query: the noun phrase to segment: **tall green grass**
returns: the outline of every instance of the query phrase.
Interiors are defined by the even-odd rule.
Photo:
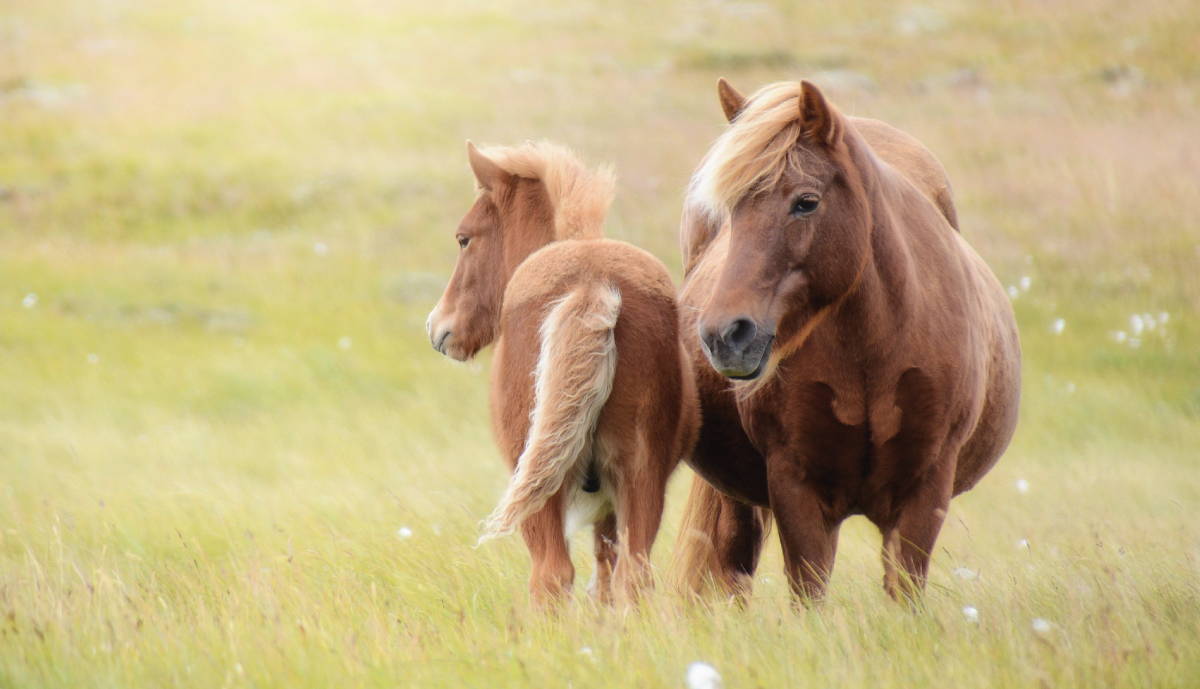
[[[1193,211],[1200,177],[1195,43],[1200,13],[1186,1],[894,5],[867,1],[804,7],[759,3],[569,3],[407,6],[371,1],[92,3],[0,3],[0,686],[681,686],[688,662],[709,661],[732,687],[825,686],[1194,686],[1200,679],[1200,464],[1200,230]],[[880,590],[879,537],[865,521],[848,521],[828,602],[813,610],[792,609],[772,540],[748,608],[688,606],[663,584],[637,611],[597,610],[582,596],[555,617],[532,612],[526,598],[527,556],[517,539],[473,549],[478,527],[507,478],[491,442],[486,406],[488,360],[455,366],[428,348],[422,325],[454,262],[453,228],[473,198],[462,140],[504,143],[547,136],[616,166],[620,175],[609,235],[645,246],[678,271],[675,231],[685,179],[722,124],[713,84],[721,74],[746,91],[773,79],[814,78],[846,112],[883,118],[916,134],[943,158],[955,184],[964,234],[1014,291],[1026,359],[1022,420],[1012,449],[981,486],[956,501],[936,553],[924,611],[892,605]],[[675,477],[655,563],[666,569],[688,472]],[[588,535],[574,540],[578,579],[590,575]],[[1134,334],[1133,314],[1155,318]]]

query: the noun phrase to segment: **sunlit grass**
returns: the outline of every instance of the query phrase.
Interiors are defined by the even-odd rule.
[[[792,8],[753,3],[503,6],[450,2],[420,8],[373,2],[101,4],[65,1],[0,5],[0,686],[682,686],[689,662],[708,661],[730,687],[829,686],[1193,686],[1200,675],[1200,532],[1193,519],[1200,502],[1200,275],[1200,230],[1193,213],[1200,176],[1195,42],[1200,11],[1176,0],[995,5],[839,3]],[[556,617],[532,612],[526,598],[527,555],[516,539],[473,549],[478,527],[507,478],[492,444],[486,406],[488,357],[462,367],[437,356],[424,341],[423,322],[453,264],[452,228],[472,199],[462,140],[505,143],[549,136],[616,165],[620,179],[609,234],[646,246],[677,270],[676,226],[685,179],[722,124],[712,87],[721,73],[745,91],[772,79],[814,77],[845,111],[887,119],[919,135],[945,162],[955,184],[964,234],[1014,292],[1026,360],[1022,421],[1011,451],[977,489],[955,501],[936,554],[924,611],[906,611],[883,596],[878,534],[862,519],[846,523],[828,602],[814,610],[793,610],[771,540],[749,608],[687,606],[664,584],[632,613],[595,609],[582,595]],[[688,473],[677,473],[655,561],[666,570]],[[578,580],[590,575],[588,534],[574,540]],[[1156,316],[1135,335],[1132,315]]]

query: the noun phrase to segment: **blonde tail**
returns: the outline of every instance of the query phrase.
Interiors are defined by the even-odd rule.
[[[528,439],[503,497],[484,525],[480,542],[510,534],[560,490],[566,477],[588,451],[598,417],[610,394],[617,361],[614,332],[621,305],[620,293],[611,285],[595,284],[580,287],[553,305],[541,328],[541,348],[535,374],[535,396]]]

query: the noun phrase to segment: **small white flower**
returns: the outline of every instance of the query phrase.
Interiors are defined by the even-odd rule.
[[[397,530],[396,535],[399,539],[404,540],[411,538],[413,535],[412,529],[406,526],[402,526]]]
[[[687,669],[686,678],[688,689],[721,689],[724,685],[721,677],[717,670],[710,664],[701,661],[697,661],[690,664]]]
[[[589,646],[582,646],[579,650],[579,654],[590,657],[594,656],[593,649]]]
[[[94,365],[98,364],[100,362],[100,358],[98,354],[94,353],[88,353],[86,358],[88,363]]]
[[[961,611],[967,622],[974,623],[978,623],[979,619],[979,612],[974,606],[964,606]]]
[[[1031,286],[1032,280],[1030,276],[1022,276],[1020,279],[1019,284],[1021,291],[1028,292]]]
[[[343,336],[338,339],[337,344],[339,348],[343,350],[347,350],[351,349],[352,345],[352,339],[348,336]]]
[[[1051,632],[1053,628],[1053,624],[1044,618],[1034,618],[1032,621],[1032,627],[1033,631],[1041,635],[1045,635]]]
[[[1016,299],[1019,295],[1019,291],[1017,287],[1013,285],[1007,287],[1007,292],[1011,299]]]
[[[1113,339],[1118,343],[1122,343],[1126,342],[1128,336],[1125,331],[1116,331],[1112,333]]]
[[[1030,550],[1030,545],[1028,539],[1019,539],[1016,543],[1016,548],[1023,550]]]
[[[22,300],[22,306],[27,309],[32,309],[37,305],[38,301],[38,297],[36,293],[29,292],[25,295]]]
[[[1052,329],[1055,334],[1060,334],[1064,331],[1065,327],[1065,320],[1062,318],[1056,318],[1052,325]]]
[[[1139,314],[1134,314],[1129,318],[1130,332],[1135,336],[1140,335],[1145,326],[1143,319]]]
[[[975,579],[979,576],[977,572],[966,567],[958,567],[953,570],[954,576],[965,581],[970,581]]]
[[[328,252],[328,248],[327,244],[321,241],[314,242],[313,249],[314,253],[319,256],[325,256]]]
[[[1028,494],[1030,487],[1028,480],[1022,478],[1015,481],[1015,487],[1018,492],[1022,494]]]

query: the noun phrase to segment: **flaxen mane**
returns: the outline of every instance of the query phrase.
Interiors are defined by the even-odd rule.
[[[589,239],[602,237],[603,222],[614,195],[615,177],[611,167],[606,166],[590,171],[569,148],[541,140],[511,147],[496,146],[482,149],[483,154],[507,172],[518,177],[541,180],[554,210],[556,239]]]
[[[719,225],[737,202],[746,195],[773,187],[789,167],[798,166],[798,151],[795,144],[800,135],[800,108],[801,84],[794,82],[781,82],[765,86],[748,99],[744,109],[714,144],[699,166],[690,183],[687,198],[688,205],[707,214],[713,223]]]

